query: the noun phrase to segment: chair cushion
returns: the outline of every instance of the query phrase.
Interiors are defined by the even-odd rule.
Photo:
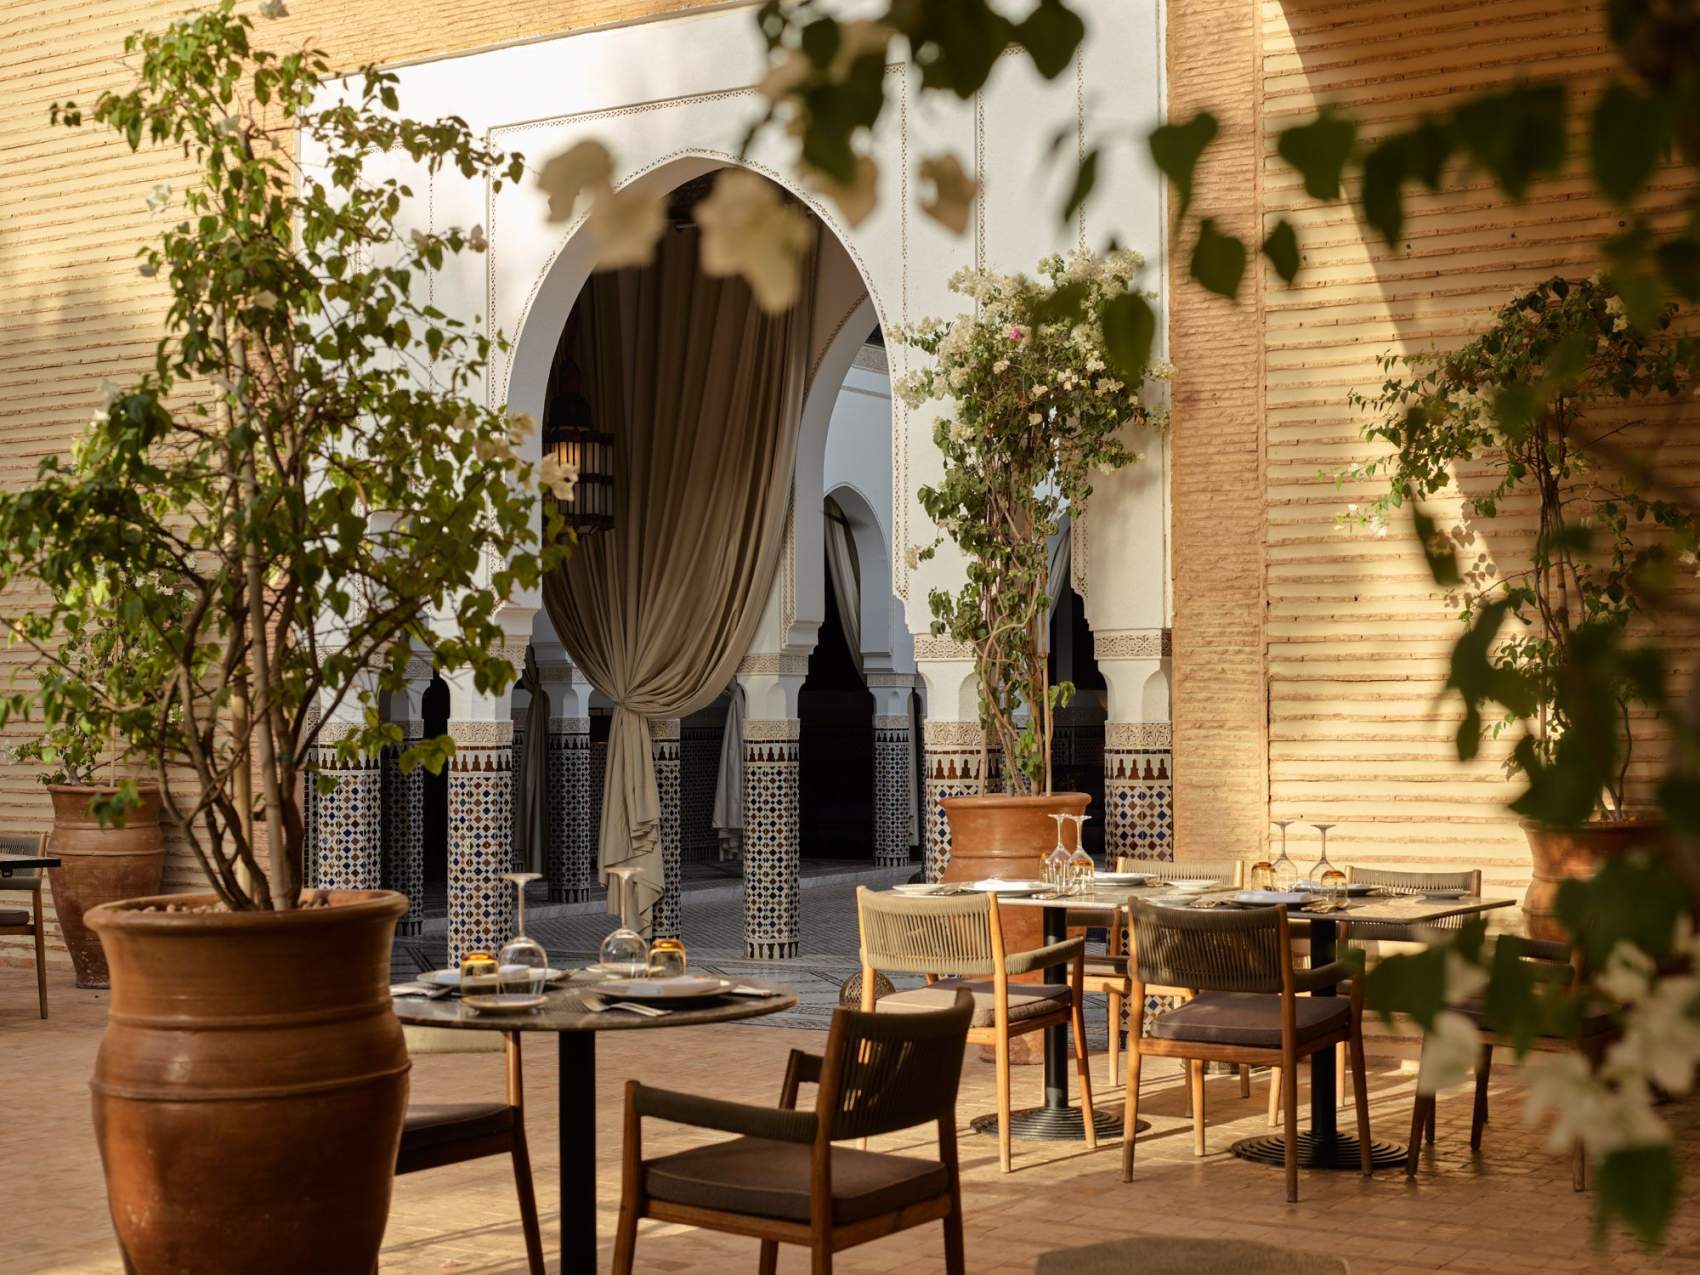
[[[1160,1039],[1263,1048],[1281,1048],[1281,996],[1271,994],[1207,992],[1178,1007],[1160,1014],[1151,1022],[1150,1035]],[[1343,1029],[1349,1021],[1350,1002],[1343,997],[1295,997],[1296,1043],[1302,1043]]]
[[[810,1219],[811,1146],[752,1137],[740,1137],[649,1161],[645,1167],[645,1192],[653,1199],[756,1216],[806,1222]],[[869,1218],[945,1193],[950,1179],[942,1162],[833,1146],[831,1171],[834,1222],[849,1223]]]
[[[31,913],[24,910],[0,910],[0,927],[17,927],[31,925]]]
[[[971,1027],[986,1027],[994,1024],[994,986],[991,980],[967,980],[946,978],[926,987],[894,993],[881,998],[875,1003],[878,1012],[918,1012],[948,1009],[954,1004],[956,991],[963,987],[972,993],[975,1002]],[[1068,984],[1012,983],[1008,983],[1009,1021],[1021,1021],[1068,1009],[1072,997]]]
[[[402,1155],[455,1142],[502,1134],[514,1129],[514,1109],[505,1103],[469,1103],[465,1104],[410,1104],[406,1113],[401,1142]]]

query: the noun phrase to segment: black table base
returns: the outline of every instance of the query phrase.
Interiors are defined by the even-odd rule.
[[[1027,1141],[1085,1141],[1083,1112],[1077,1107],[1038,1106],[1011,1112],[1009,1127],[1012,1138]],[[1098,1108],[1094,1112],[1097,1135],[1101,1140],[1121,1137],[1122,1125],[1120,1102],[1114,1111]],[[970,1125],[976,1133],[998,1136],[998,1118],[995,1112],[973,1118]],[[1138,1131],[1143,1132],[1151,1127],[1142,1119],[1138,1124]]]
[[[1361,1171],[1358,1140],[1352,1136],[1336,1133],[1333,1138],[1332,1154],[1326,1154],[1329,1144],[1319,1140],[1309,1130],[1298,1134],[1298,1166],[1302,1168]],[[1247,1138],[1234,1143],[1230,1149],[1235,1156],[1253,1162],[1285,1167],[1285,1139],[1279,1134]],[[1407,1159],[1405,1147],[1372,1139],[1371,1148],[1371,1165],[1377,1169],[1402,1167]]]

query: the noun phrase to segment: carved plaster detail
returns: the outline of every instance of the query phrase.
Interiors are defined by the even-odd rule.
[[[884,347],[865,343],[857,352],[852,361],[852,366],[889,376],[889,358]]]
[[[1160,750],[1169,749],[1172,745],[1172,724],[1168,722],[1106,722],[1105,727],[1105,747],[1109,749]]]
[[[876,715],[873,720],[873,728],[877,731],[900,731],[909,730],[911,723],[908,715]]]
[[[925,634],[916,636],[914,640],[915,656],[917,660],[930,660],[949,661],[972,660],[974,656],[973,648],[968,644],[948,637]]]
[[[549,722],[549,731],[553,734],[589,734],[589,717],[550,717]]]
[[[737,668],[738,675],[808,676],[808,656],[788,653],[759,653],[744,656]]]
[[[448,724],[448,734],[459,748],[511,748],[513,736],[513,725],[511,721],[487,721],[451,720]]]
[[[918,675],[909,673],[889,672],[870,672],[865,674],[865,683],[870,688],[911,688],[918,684]]]
[[[923,735],[925,746],[930,749],[947,748],[966,748],[979,750],[986,741],[986,734],[980,721],[929,720],[924,723]]]
[[[1172,632],[1169,628],[1149,629],[1107,630],[1094,633],[1094,652],[1097,659],[1152,659],[1167,658],[1172,655]]]
[[[676,741],[680,739],[680,723],[678,718],[666,718],[664,719],[649,719],[649,726],[652,740],[663,741]]]
[[[744,737],[747,742],[796,741],[800,736],[800,722],[796,719],[751,719],[744,722]]]

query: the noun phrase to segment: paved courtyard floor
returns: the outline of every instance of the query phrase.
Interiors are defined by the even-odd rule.
[[[1671,1108],[1687,1173],[1686,1201],[1666,1251],[1649,1256],[1621,1239],[1602,1252],[1590,1247],[1589,1197],[1571,1193],[1566,1159],[1549,1154],[1520,1121],[1522,1089],[1512,1069],[1495,1067],[1492,1120],[1480,1158],[1468,1151],[1469,1100],[1464,1090],[1442,1096],[1438,1143],[1413,1185],[1401,1174],[1305,1173],[1298,1205],[1284,1203],[1280,1172],[1233,1159],[1229,1143],[1264,1129],[1265,1079],[1259,1075],[1251,1100],[1242,1100],[1231,1076],[1209,1082],[1209,1155],[1195,1159],[1183,1092],[1172,1070],[1148,1078],[1141,1109],[1155,1127],[1141,1139],[1136,1181],[1121,1183],[1117,1141],[1090,1152],[1080,1145],[1016,1143],[1014,1173],[999,1173],[994,1140],[966,1132],[969,1119],[994,1107],[993,1069],[971,1055],[965,1062],[960,1104],[968,1269],[993,1275],[1031,1272],[1043,1250],[1141,1234],[1249,1238],[1348,1257],[1353,1275],[1417,1275],[1421,1272],[1550,1273],[1700,1271],[1700,1101]],[[104,1020],[106,995],[75,990],[66,976],[52,981],[50,1021],[35,1018],[32,980],[10,969],[0,981],[0,1057],[4,1057],[7,1103],[0,1124],[0,1156],[12,1187],[0,1231],[0,1267],[9,1275],[121,1271],[110,1232],[86,1089]],[[819,1048],[819,1031],[758,1023],[608,1035],[600,1042],[598,1077],[599,1227],[606,1270],[617,1206],[621,1090],[627,1077],[747,1102],[773,1102],[790,1048]],[[507,1162],[492,1160],[413,1175],[397,1182],[381,1271],[387,1274],[519,1275],[525,1263]],[[639,1236],[638,1270],[682,1275],[754,1270],[755,1243],[646,1222]],[[535,1172],[552,1271],[558,1250],[555,1054],[534,1046],[524,1062]],[[439,1102],[501,1092],[500,1058],[485,1054],[421,1057],[412,1071],[415,1098]],[[932,1272],[943,1266],[936,1224],[840,1254],[837,1269],[862,1275]],[[1371,1074],[1372,1113],[1377,1136],[1400,1141],[1408,1124],[1413,1079],[1390,1064]],[[652,1124],[645,1144],[657,1152],[691,1145],[703,1135]],[[1039,1100],[1039,1069],[1023,1068],[1015,1076],[1017,1103]],[[926,1138],[894,1135],[875,1144],[925,1153]],[[807,1270],[800,1252],[785,1249],[781,1271]],[[1104,1082],[1105,1058],[1094,1056],[1094,1079]]]

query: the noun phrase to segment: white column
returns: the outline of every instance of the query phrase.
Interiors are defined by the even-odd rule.
[[[1171,792],[1173,763],[1169,700],[1170,634],[1166,629],[1108,631],[1094,635],[1095,654],[1109,690],[1105,734],[1105,858],[1111,863],[1119,855],[1172,860],[1174,853]]]
[[[926,684],[929,710],[923,733],[925,817],[922,835],[924,874],[929,881],[941,880],[950,860],[950,825],[940,801],[948,797],[981,795],[994,789],[986,783],[991,757],[978,716],[977,684],[971,659],[963,648],[945,638],[920,637],[916,639],[917,667]]]
[[[788,959],[798,955],[800,940],[800,796],[798,696],[807,670],[807,656],[793,654],[758,654],[745,657],[738,675],[746,695],[747,710],[744,734],[744,871],[746,955],[752,959]]]
[[[424,888],[423,839],[424,767],[403,772],[399,756],[420,741],[423,733],[422,698],[431,678],[431,666],[421,657],[409,661],[407,686],[391,697],[391,721],[403,728],[403,743],[386,750],[383,761],[382,786],[382,830],[385,885],[409,898],[409,910],[397,924],[397,935],[406,936],[421,933]]]
[[[550,704],[549,772],[548,777],[549,826],[544,858],[550,901],[576,902],[588,899],[596,884],[596,848],[599,808],[592,794],[589,731],[590,684],[569,660],[558,642],[533,638],[539,670]]]
[[[381,889],[383,882],[382,843],[382,759],[360,755],[344,759],[338,755],[338,744],[360,728],[360,710],[349,695],[336,705],[320,729],[313,762],[316,775],[309,778],[320,788],[315,799],[316,846],[311,877],[315,886],[326,889],[357,890]]]
[[[915,683],[914,673],[870,672],[865,676],[875,700],[874,737],[874,802],[875,863],[882,867],[895,867],[911,862],[915,841],[914,799],[915,777],[911,699]]]

